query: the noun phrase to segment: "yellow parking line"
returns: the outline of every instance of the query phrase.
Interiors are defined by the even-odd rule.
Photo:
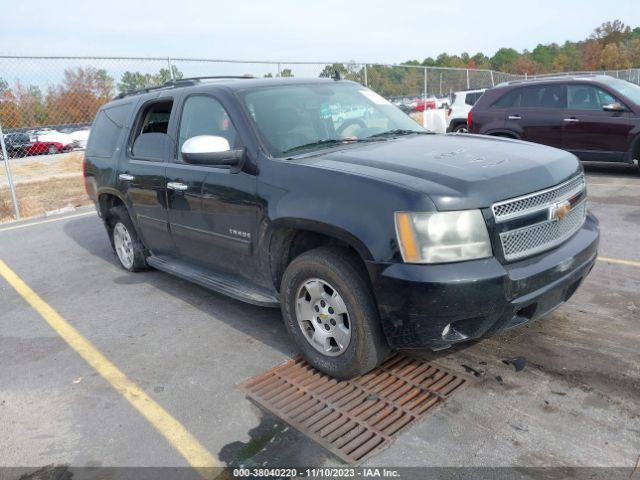
[[[151,398],[137,385],[133,382],[106,357],[99,350],[41,298],[14,272],[0,259],[0,274],[50,326],[57,333],[119,393],[184,457],[192,467],[218,467],[223,465],[217,458],[203,447],[198,441],[183,425]]]
[[[60,221],[70,219],[91,215],[96,215],[96,211],[90,211],[72,215],[57,217],[45,220],[32,222],[3,228],[0,228],[0,233],[4,232],[28,227],[38,225]]]
[[[639,267],[640,269],[640,261],[636,261],[620,259],[612,258],[608,257],[598,256],[598,260],[609,263],[624,265],[628,266]]]

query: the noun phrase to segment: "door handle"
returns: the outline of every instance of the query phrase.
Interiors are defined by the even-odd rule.
[[[576,123],[580,122],[580,120],[576,118],[566,118],[562,120],[565,122],[572,123]]]
[[[509,114],[508,119],[513,120],[520,120],[521,118],[521,116],[519,115],[510,115]]]
[[[188,185],[178,182],[168,182],[167,184],[167,188],[171,190],[180,191],[184,191],[188,189]]]
[[[120,173],[118,177],[120,181],[132,181],[136,178],[134,176],[129,174],[124,173]]]

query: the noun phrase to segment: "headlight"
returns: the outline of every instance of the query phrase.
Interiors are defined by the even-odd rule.
[[[395,218],[396,230],[402,256],[406,263],[445,263],[484,258],[492,256],[492,250],[486,225],[481,210],[466,210],[460,211],[423,213],[395,212]]]

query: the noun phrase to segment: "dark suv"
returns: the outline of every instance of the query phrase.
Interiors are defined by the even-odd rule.
[[[345,379],[370,370],[385,358],[391,348],[440,348],[528,323],[554,310],[573,294],[595,263],[599,234],[596,219],[587,212],[585,182],[581,165],[572,154],[546,147],[481,136],[431,134],[373,91],[353,82],[325,79],[185,79],[160,88],[123,96],[99,109],[86,150],[85,180],[121,265],[130,272],[153,267],[246,302],[282,308],[285,326],[310,363],[330,375]]]
[[[575,154],[582,160],[624,162],[631,163],[640,157],[640,85],[606,76],[586,76],[582,77],[557,77],[553,79],[509,82],[488,90],[473,108],[468,116],[469,132],[514,138],[543,144],[567,150]]]

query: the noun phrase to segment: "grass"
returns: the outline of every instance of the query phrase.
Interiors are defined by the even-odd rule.
[[[22,182],[16,185],[16,193],[22,218],[42,216],[51,211],[70,206],[77,207],[92,203],[85,191],[83,175],[78,175]],[[9,188],[4,186],[0,191],[0,223],[15,220],[14,209]]]
[[[83,152],[73,152],[53,161],[43,162],[39,159],[20,159],[12,160],[10,164],[16,187],[16,194],[22,218],[42,216],[48,212],[70,206],[75,207],[86,205],[91,203],[85,191],[83,178],[81,173]],[[4,223],[15,219],[14,209],[9,188],[3,185],[0,189],[0,223]],[[3,165],[0,177],[5,175]]]

